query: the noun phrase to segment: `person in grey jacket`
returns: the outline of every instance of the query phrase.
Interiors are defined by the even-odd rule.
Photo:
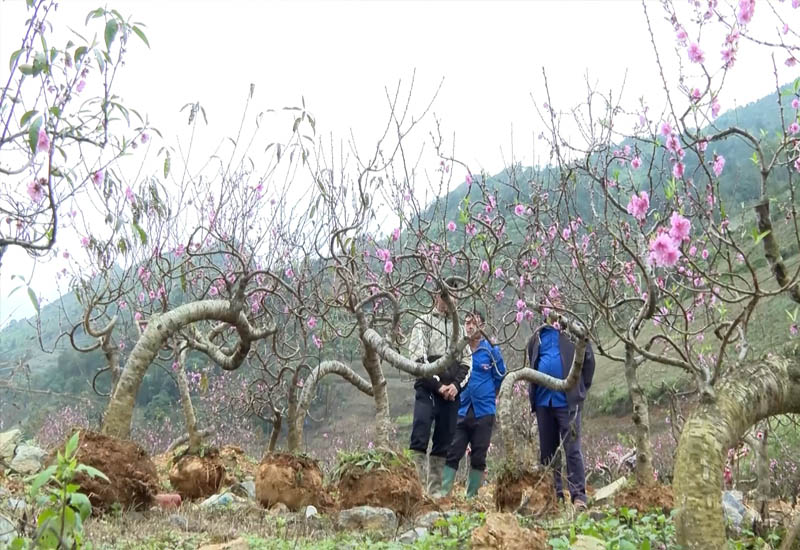
[[[472,364],[469,346],[465,346],[460,359],[447,366],[446,370],[437,375],[417,378],[414,385],[415,397],[412,429],[409,448],[413,452],[415,465],[423,486],[432,494],[441,490],[442,478],[446,457],[455,433],[460,402],[458,398],[468,383]],[[446,354],[452,336],[453,328],[443,294],[444,290],[435,295],[433,311],[417,320],[413,326],[409,349],[410,357],[418,362],[431,363]],[[428,448],[433,426],[433,444],[430,454],[427,482],[425,472],[428,461]],[[458,332],[463,338],[464,328],[458,326]]]

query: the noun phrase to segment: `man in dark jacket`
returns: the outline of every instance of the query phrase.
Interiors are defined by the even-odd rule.
[[[580,444],[581,414],[582,404],[592,383],[595,365],[591,344],[587,343],[581,376],[577,384],[566,392],[555,391],[531,383],[529,391],[531,410],[536,414],[538,425],[541,464],[553,466],[556,490],[559,499],[563,499],[559,446],[563,444],[567,462],[568,489],[573,503],[577,509],[586,509],[585,468]],[[575,346],[566,334],[559,329],[557,323],[544,325],[535,331],[528,343],[528,355],[531,367],[555,378],[566,379],[573,361]]]
[[[431,494],[440,491],[445,460],[455,432],[459,402],[456,398],[467,385],[472,364],[469,346],[465,346],[460,361],[455,361],[441,374],[415,380],[415,399],[410,446],[421,482]],[[410,357],[419,362],[431,363],[447,353],[453,329],[446,302],[441,294],[436,294],[433,312],[418,319],[413,328],[409,348]],[[433,424],[434,428],[427,483],[424,471],[428,461],[427,451]],[[463,336],[463,329],[458,326],[458,333]]]
[[[448,453],[443,475],[442,490],[437,496],[442,497],[447,496],[451,490],[460,462],[469,444],[471,450],[470,457],[470,468],[466,492],[468,498],[474,497],[481,485],[486,467],[486,458],[490,443],[496,413],[496,397],[506,371],[504,361],[499,347],[493,346],[482,334],[485,320],[482,313],[475,311],[466,318],[466,331],[472,356],[472,370],[467,387],[461,394],[456,431],[452,444]]]

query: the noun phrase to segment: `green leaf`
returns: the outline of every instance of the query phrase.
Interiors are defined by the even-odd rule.
[[[94,10],[89,12],[85,20],[85,24],[88,24],[89,20],[93,18],[97,18],[102,16],[104,14],[104,10],[102,8],[98,8]]]
[[[119,25],[115,18],[112,18],[107,21],[104,34],[107,50],[111,50],[111,45],[118,31]]]
[[[37,493],[39,489],[49,481],[51,477],[57,470],[57,465],[52,465],[47,468],[38,474],[33,480],[30,487],[30,493],[33,495]]]
[[[123,238],[121,238],[118,243],[118,247],[121,253],[126,254],[128,248],[126,240]]]
[[[25,75],[32,76],[39,73],[36,71],[32,65],[26,64],[22,64],[24,65],[19,65],[18,69],[19,69],[21,73]]]
[[[753,233],[754,243],[756,244],[760,243],[766,236],[770,234],[771,230],[768,230],[762,233],[758,233],[756,228],[753,229]]]
[[[99,68],[101,72],[105,70],[105,60],[103,56],[99,50],[98,49],[94,49],[95,58],[96,58],[98,65]]]
[[[67,443],[65,447],[65,458],[69,458],[72,457],[77,448],[79,440],[80,431],[78,430],[71,436]]]
[[[758,155],[756,151],[754,151],[753,154],[750,159],[753,164],[757,166],[759,163]]]
[[[148,40],[145,34],[138,26],[134,25],[132,28],[133,32],[146,44],[149,49],[150,45]]]
[[[85,55],[87,51],[87,47],[83,46],[81,46],[76,49],[74,53],[74,60],[76,64],[78,63],[81,58]]]
[[[70,498],[70,504],[79,511],[81,519],[84,520],[91,514],[91,504],[87,496],[81,493],[73,493]]]
[[[29,139],[29,143],[31,151],[35,154],[37,148],[39,131],[43,122],[42,116],[39,116],[31,123],[28,134]]]
[[[23,49],[19,49],[11,54],[9,64],[9,71],[12,71],[16,63],[21,55],[23,51]]]
[[[40,307],[38,299],[35,293],[32,288],[28,287],[27,292],[28,290],[28,295],[36,311],[37,315],[40,313]]]
[[[170,171],[170,163],[171,163],[169,154],[167,154],[164,161],[164,178],[168,178],[167,177]]]
[[[132,223],[133,227],[137,232],[141,241],[142,245],[147,244],[147,235],[143,229],[135,222]]]
[[[76,469],[77,472],[83,472],[93,478],[99,478],[104,480],[108,482],[109,478],[101,471],[93,467],[84,464],[80,464]]]
[[[35,115],[39,112],[35,110],[33,110],[25,113],[20,120],[20,125],[23,126]]]
[[[640,550],[651,550],[651,544],[650,539],[646,539],[644,540],[643,540],[640,546]]]

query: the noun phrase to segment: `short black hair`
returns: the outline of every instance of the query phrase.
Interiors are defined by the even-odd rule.
[[[470,317],[476,317],[480,319],[481,323],[485,323],[485,316],[482,311],[475,309],[471,311],[470,311],[467,316]]]

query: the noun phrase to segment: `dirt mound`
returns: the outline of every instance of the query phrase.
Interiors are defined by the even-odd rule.
[[[100,478],[92,478],[84,474],[77,475],[74,482],[81,486],[81,491],[88,496],[95,510],[108,510],[116,503],[120,504],[124,510],[150,507],[158,490],[158,480],[155,466],[145,451],[137,444],[129,440],[122,440],[91,431],[83,430],[80,434],[80,440],[76,455],[78,462],[94,467],[104,473],[109,478],[108,482]],[[54,460],[54,453],[49,459]]]
[[[485,524],[472,533],[472,550],[546,550],[550,548],[546,532],[538,529],[534,530],[520,527],[515,515],[510,513],[488,513]]]
[[[270,508],[277,503],[283,503],[291,510],[295,511],[306,505],[314,505],[318,507],[325,507],[329,506],[328,498],[323,489],[323,475],[316,461],[309,458],[283,453],[266,455],[259,466],[255,481],[256,489],[256,499],[266,508]]]
[[[660,484],[653,484],[655,485],[645,487],[634,485],[624,488],[614,496],[614,504],[618,507],[625,507],[635,509],[641,512],[646,512],[654,509],[662,511],[668,515],[674,506],[674,499],[672,487]]]
[[[397,462],[387,466],[367,471],[363,468],[352,466],[348,467],[341,474],[338,486],[340,498],[340,506],[345,509],[363,505],[368,505],[388,508],[403,516],[411,517],[414,513],[418,512],[423,499],[422,487],[413,466],[404,462]]]
[[[519,509],[527,515],[536,516],[545,515],[557,511],[557,501],[553,483],[552,473],[548,470],[528,471],[503,470],[497,478],[495,492],[495,507],[502,512],[514,512]]]
[[[199,456],[187,454],[177,458],[169,472],[169,480],[174,490],[184,499],[191,499],[204,498],[216,493],[220,486],[225,475],[225,469],[216,449],[207,449],[203,456]]]
[[[227,445],[219,449],[219,456],[225,469],[225,477],[223,481],[223,485],[231,485],[241,481],[248,477],[255,478],[259,467],[258,463],[245,454],[244,450],[237,446]]]

